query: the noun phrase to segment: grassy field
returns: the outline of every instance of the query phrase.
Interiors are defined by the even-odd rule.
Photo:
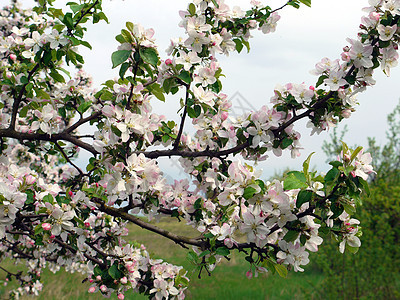
[[[249,268],[248,264],[237,254],[233,255],[230,261],[224,261],[213,271],[211,276],[202,273],[202,278],[198,279],[193,266],[186,258],[187,251],[169,240],[132,225],[129,227],[130,233],[128,239],[139,241],[145,245],[153,257],[162,258],[171,263],[182,266],[189,271],[191,282],[186,294],[187,299],[222,299],[226,300],[233,299],[250,299],[254,300],[263,299],[322,299],[322,295],[315,294],[315,287],[322,282],[322,274],[315,272],[295,273],[289,272],[288,278],[284,279],[276,275],[266,275],[248,280],[245,275]],[[72,300],[79,299],[104,299],[100,293],[93,295],[87,293],[89,283],[81,284],[83,277],[78,274],[72,274],[61,271],[55,275],[46,270],[43,275],[44,288],[38,299],[55,300],[68,299]],[[160,222],[159,226],[180,234],[191,236],[198,235],[189,227],[170,219],[165,219]],[[0,299],[7,299],[7,292],[11,287],[15,287],[17,283],[13,282],[6,287],[0,287]],[[148,299],[146,297],[127,292],[125,299]],[[7,267],[13,270],[19,269],[8,262]],[[5,273],[0,270],[0,280],[5,279]]]

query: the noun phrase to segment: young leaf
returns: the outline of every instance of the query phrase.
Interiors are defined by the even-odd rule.
[[[254,196],[255,192],[256,194],[256,189],[255,189],[252,187],[249,186],[244,189],[243,197],[247,200]]]
[[[286,278],[287,277],[288,271],[286,267],[280,264],[274,264],[274,267],[277,272],[282,278]]]
[[[309,7],[311,7],[311,0],[299,0],[299,1]]]
[[[312,152],[304,162],[303,165],[303,172],[307,180],[307,182],[310,182],[309,173],[309,167],[311,156],[316,152]]]
[[[165,98],[164,93],[161,87],[157,84],[152,84],[147,87],[150,92],[160,100],[164,102],[165,102]]]
[[[156,67],[159,60],[158,57],[157,51],[153,48],[140,48],[139,53],[140,53],[140,57],[142,58],[144,62],[148,63]]]
[[[132,52],[132,50],[119,50],[112,53],[112,58],[111,56],[113,66],[111,67],[114,68],[126,61],[128,59]]]
[[[189,84],[190,84],[190,83],[192,80],[190,76],[189,72],[185,71],[183,71],[178,75],[178,79],[179,78],[183,81]]]
[[[300,232],[292,230],[289,230],[285,235],[283,238],[284,240],[288,242],[292,242],[296,240]]]
[[[297,198],[296,203],[296,207],[299,208],[303,205],[301,204],[307,203],[305,202],[310,202],[312,198],[313,192],[309,190],[301,190],[298,195]]]
[[[284,181],[284,189],[287,190],[302,188],[307,188],[308,186],[306,183],[306,179],[303,173],[298,171],[292,171],[294,172],[289,172],[288,175]]]

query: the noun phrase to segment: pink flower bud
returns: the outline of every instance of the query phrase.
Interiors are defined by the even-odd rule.
[[[51,224],[47,223],[42,223],[42,225],[41,225],[44,230],[47,231],[51,230],[51,226],[52,228]]]
[[[101,285],[100,288],[100,289],[102,292],[106,292],[107,291],[107,287],[105,285]]]
[[[247,273],[246,271],[246,276],[249,280],[250,279],[253,277],[253,274],[251,270],[250,269]]]
[[[86,227],[90,227],[90,223],[88,222],[84,222],[84,226]]]
[[[341,112],[343,113],[341,113],[344,118],[349,118],[351,115],[351,111],[350,109],[346,109]]]
[[[221,118],[222,120],[226,120],[228,118],[229,114],[228,112],[224,111],[223,113],[222,111]]]
[[[341,55],[341,59],[346,62],[349,62],[351,59],[348,52],[343,52]]]
[[[374,21],[379,21],[380,19],[380,14],[376,12],[371,12],[369,15],[370,18],[376,20]]]
[[[117,295],[119,296],[117,296],[119,300],[123,300],[124,299],[124,295],[121,293],[119,294]]]
[[[25,178],[27,184],[29,185],[33,184],[36,180],[36,178],[31,175],[27,175]]]
[[[102,279],[100,275],[97,275],[96,278],[97,281],[101,281],[101,279]]]
[[[172,65],[172,60],[171,59],[167,59],[165,62],[166,65]]]
[[[120,279],[120,281],[122,284],[126,284],[128,281],[126,277],[124,275],[124,277]]]
[[[17,59],[15,58],[17,58],[15,54],[10,54],[10,59],[14,61]]]
[[[68,194],[71,198],[73,196],[73,192],[71,191],[69,191]]]
[[[91,286],[88,290],[89,293],[94,293],[96,289],[93,285],[92,288]]]

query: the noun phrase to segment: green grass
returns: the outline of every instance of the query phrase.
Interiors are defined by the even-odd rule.
[[[190,284],[186,293],[187,299],[222,299],[226,300],[233,299],[237,300],[244,299],[283,299],[319,299],[323,297],[314,293],[315,287],[321,283],[323,278],[322,274],[315,272],[295,273],[291,271],[286,279],[281,278],[277,275],[262,275],[257,278],[247,279],[245,275],[249,268],[248,264],[240,255],[235,253],[229,262],[224,259],[209,276],[204,271],[200,280],[194,266],[186,259],[187,251],[169,240],[133,225],[128,226],[130,233],[126,240],[135,240],[144,244],[152,256],[156,258],[161,258],[171,263],[182,266],[189,272]],[[88,283],[82,284],[82,274],[72,274],[61,271],[55,275],[47,270],[43,274],[44,288],[38,299],[54,300],[71,299],[103,299],[100,293],[92,295],[87,293]],[[178,234],[194,237],[199,234],[189,227],[170,219],[164,219],[157,225]],[[8,290],[16,286],[15,280],[6,287],[0,287],[0,299],[6,299]],[[148,299],[146,297],[128,292],[125,299]],[[0,265],[15,271],[20,269],[8,261]],[[0,280],[4,280],[6,274],[0,270]],[[24,299],[33,299],[28,297]],[[112,299],[116,299],[115,295]]]

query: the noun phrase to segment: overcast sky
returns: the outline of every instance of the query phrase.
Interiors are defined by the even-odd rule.
[[[308,72],[324,57],[334,59],[339,58],[343,47],[347,45],[346,37],[355,38],[362,14],[361,9],[369,4],[367,0],[312,0],[312,8],[302,6],[299,10],[289,7],[280,12],[282,17],[275,33],[264,35],[260,32],[254,32],[254,37],[251,41],[251,53],[231,54],[228,58],[220,57],[220,63],[226,77],[223,81],[223,91],[231,96],[238,92],[256,109],[268,103],[276,85],[290,82],[314,85],[317,78]],[[86,37],[93,47],[92,51],[82,51],[86,62],[85,70],[92,74],[96,85],[116,76],[117,71],[111,69],[111,53],[116,50],[118,44],[114,38],[125,25],[126,20],[154,28],[156,39],[162,59],[166,57],[164,51],[173,37],[183,36],[183,30],[176,25],[181,21],[177,11],[186,9],[188,1],[178,0],[148,0],[144,1],[134,0],[103,0],[104,11],[109,18],[110,24],[101,23],[94,26],[90,26]],[[360,104],[350,120],[343,121],[340,127],[347,123],[349,130],[345,140],[350,144],[366,145],[368,136],[376,137],[379,142],[385,143],[386,116],[397,104],[399,98],[400,68],[394,68],[390,78],[386,77],[379,68],[375,70],[376,86],[357,96]],[[311,163],[321,170],[327,170],[324,166],[325,157],[320,149],[324,139],[328,138],[329,133],[324,132],[317,136],[310,137],[308,130],[300,130],[303,136],[301,141],[304,149],[300,158],[292,161],[288,156],[276,159],[272,157],[259,166],[263,168],[265,177],[273,175],[276,171],[284,169],[288,166],[292,168],[299,168],[310,152],[317,151]],[[176,99],[170,99],[165,105],[155,99],[153,103],[155,110],[177,120],[176,112],[178,108]],[[249,8],[248,0],[238,1],[226,1],[226,3]],[[267,3],[273,8],[278,7],[285,1],[272,0]],[[61,5],[67,1],[59,0],[54,3]],[[26,6],[32,1],[23,0],[22,3]],[[7,4],[7,0],[0,0],[0,4]],[[297,126],[298,130],[303,126]]]

